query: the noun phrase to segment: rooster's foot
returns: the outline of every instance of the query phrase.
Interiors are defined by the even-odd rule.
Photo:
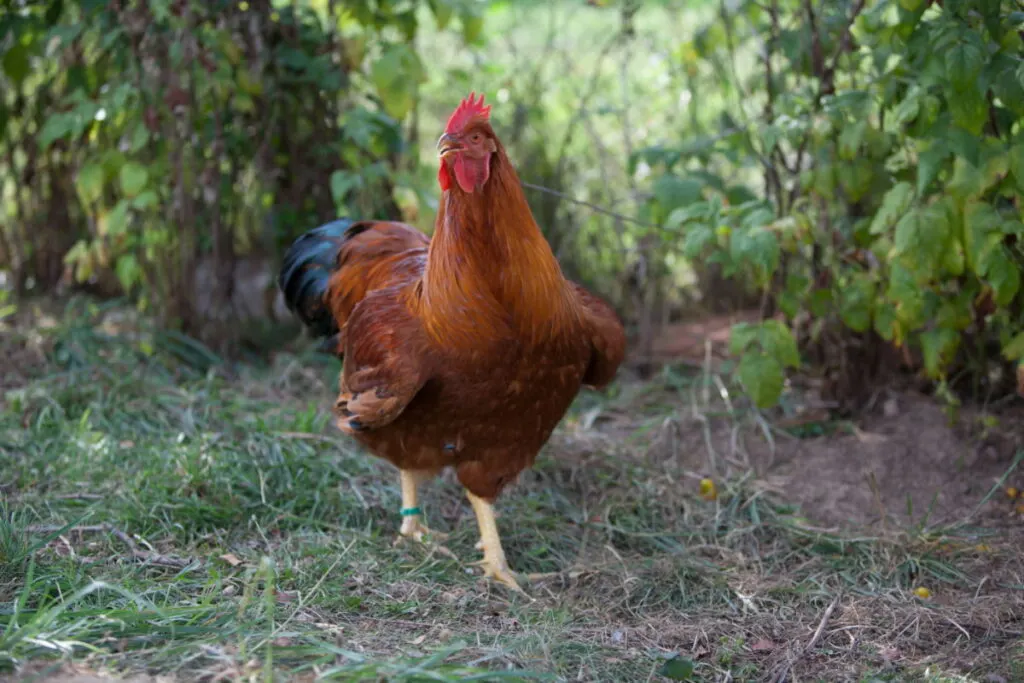
[[[472,564],[482,567],[485,579],[492,579],[519,593],[526,594],[519,584],[515,573],[512,571],[503,557],[498,558],[490,557],[485,552],[485,558],[478,562]]]
[[[403,518],[402,525],[400,529],[400,538],[410,538],[422,543],[426,543],[430,540],[442,541],[448,539],[448,534],[431,530],[421,521],[419,516],[408,516]]]

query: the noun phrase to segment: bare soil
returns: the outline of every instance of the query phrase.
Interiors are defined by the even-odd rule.
[[[908,391],[882,390],[873,410],[838,424],[822,409],[790,423],[806,426],[817,420],[834,431],[827,435],[799,438],[779,429],[771,429],[772,443],[764,436],[764,429],[749,424],[738,428],[733,420],[709,417],[691,409],[669,427],[664,426],[650,446],[649,455],[682,457],[688,469],[710,475],[718,473],[722,460],[726,466],[749,465],[767,487],[801,508],[804,515],[818,524],[853,528],[916,524],[939,525],[968,520],[1001,527],[1008,524],[1024,531],[1024,515],[1017,513],[1016,504],[1005,495],[1006,489],[1024,490],[1024,467],[1014,467],[1014,459],[1024,448],[1024,398],[1018,398],[990,414],[978,408],[960,408],[952,422],[937,399]],[[752,314],[740,313],[666,327],[654,341],[655,356],[664,361],[682,361],[690,366],[711,363],[715,369],[720,358],[726,358],[730,324],[754,319]],[[711,352],[706,356],[705,340]]]
[[[730,473],[749,465],[767,489],[799,507],[803,515],[817,524],[848,528],[937,525],[966,521],[1000,527],[1010,524],[1024,530],[1023,519],[1006,493],[1009,488],[1024,489],[1024,469],[1014,466],[1016,454],[1024,448],[1024,403],[988,419],[996,424],[982,428],[983,416],[965,409],[953,425],[935,399],[910,393],[893,393],[885,402],[885,409],[848,422],[823,423],[834,430],[831,434],[800,438],[771,427],[771,443],[760,425],[739,425],[724,419],[685,416],[660,432],[650,445],[649,457],[680,457],[688,470],[713,477],[724,468]]]

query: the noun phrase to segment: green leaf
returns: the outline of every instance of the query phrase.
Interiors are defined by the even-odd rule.
[[[965,290],[954,297],[944,299],[940,302],[938,312],[935,317],[935,321],[938,327],[946,328],[961,331],[970,326],[973,322],[972,292]]]
[[[894,305],[886,300],[878,304],[876,308],[874,320],[874,330],[884,339],[891,342],[898,341],[899,326],[899,322],[896,309]]]
[[[875,296],[875,283],[865,275],[854,277],[847,287],[843,288],[840,293],[840,317],[849,328],[856,332],[864,332],[870,328],[872,319],[872,309]]]
[[[977,91],[977,81],[984,64],[984,57],[980,48],[972,42],[966,41],[960,41],[945,52],[945,63],[947,76],[955,89],[958,93],[968,90]]]
[[[140,281],[141,270],[135,254],[124,254],[118,258],[115,269],[119,282],[126,291],[130,291],[134,285]]]
[[[742,357],[737,370],[738,377],[748,393],[759,408],[767,408],[776,404],[782,393],[784,382],[784,374],[782,365],[774,358],[766,354],[758,352],[749,352]]]
[[[994,93],[1011,111],[1019,116],[1024,114],[1024,85],[1018,77],[1016,67],[1012,62],[1002,70],[993,85]]]
[[[144,123],[139,122],[135,127],[132,133],[129,149],[132,153],[137,152],[148,142],[150,134]]]
[[[690,259],[696,259],[701,256],[705,248],[715,240],[715,233],[711,226],[703,223],[690,226],[687,231],[683,249],[685,256]]]
[[[1020,289],[1021,281],[1020,269],[1010,255],[1009,251],[1000,244],[997,248],[993,249],[988,265],[986,277],[994,290],[996,303],[1001,307],[1006,307],[1012,302]]]
[[[908,124],[916,119],[920,110],[920,106],[921,94],[919,90],[912,89],[897,107],[894,113],[895,124],[902,126]]]
[[[483,17],[478,14],[472,14],[462,16],[463,32],[463,37],[466,43],[472,45],[479,44],[482,39],[484,22]]]
[[[702,186],[698,181],[677,176],[673,174],[666,174],[659,177],[653,184],[653,194],[658,202],[667,214],[678,208],[692,204],[700,199]]]
[[[872,221],[869,233],[876,235],[888,232],[900,220],[910,207],[914,197],[914,188],[909,182],[900,182],[893,186],[886,194],[882,200],[882,204]]]
[[[132,206],[137,209],[142,210],[151,208],[157,204],[159,200],[157,193],[152,190],[146,190],[142,192],[132,200]]]
[[[449,23],[453,15],[453,9],[451,4],[446,0],[430,0],[429,5],[432,12],[435,18],[436,25],[439,30],[444,30]]]
[[[838,168],[838,175],[843,188],[849,200],[855,202],[860,200],[871,188],[873,177],[873,165],[868,161],[862,158],[852,162],[840,164]]]
[[[686,659],[676,655],[666,661],[659,670],[660,675],[671,680],[680,681],[686,681],[691,680],[694,670],[694,664],[692,660]]]
[[[788,326],[778,320],[771,319],[764,321],[761,325],[759,337],[763,350],[785,366],[798,368],[800,364],[800,358],[797,344]]]
[[[927,375],[933,379],[938,379],[944,376],[945,368],[951,360],[960,342],[960,334],[954,330],[941,327],[922,333],[920,338],[925,369]]]
[[[902,328],[908,330],[914,330],[918,328],[925,322],[924,317],[925,302],[923,289],[909,270],[898,264],[894,264],[891,270],[889,284],[886,296],[896,307],[896,314]]]
[[[149,178],[149,172],[145,167],[138,163],[133,161],[129,161],[122,166],[119,173],[119,178],[122,191],[127,197],[135,197],[145,188]]]
[[[1024,332],[1020,332],[1002,348],[1002,353],[1005,358],[1009,360],[1018,360],[1024,357]]]
[[[80,170],[76,179],[76,184],[78,191],[84,202],[89,203],[98,201],[102,194],[104,182],[104,173],[102,165],[97,163],[90,163]]]
[[[44,123],[41,131],[39,135],[39,144],[42,149],[46,149],[57,140],[66,136],[72,131],[74,123],[71,117],[67,113],[57,112],[48,117]]]
[[[1019,191],[1024,192],[1024,140],[1021,140],[1010,149],[1009,154],[1009,166],[1016,182],[1017,187]]]
[[[814,317],[821,318],[828,314],[831,308],[833,301],[833,294],[831,290],[826,288],[819,288],[811,292],[808,302],[808,308]]]
[[[950,227],[945,211],[935,205],[927,207],[919,207],[911,210],[897,223],[894,242],[896,255],[915,272],[929,274],[939,263],[948,241]]]
[[[943,139],[936,139],[924,150],[919,152],[918,159],[917,182],[917,191],[919,195],[924,195],[928,187],[936,177],[942,166],[951,155],[951,151]]]
[[[759,285],[766,286],[778,267],[780,260],[780,248],[777,237],[770,229],[754,229],[747,234],[746,247],[743,256],[758,269]]]
[[[985,187],[985,180],[984,175],[978,167],[963,157],[958,156],[954,159],[953,176],[950,180],[947,187],[952,194],[962,200],[973,198],[983,194]]]
[[[678,208],[672,211],[665,222],[664,228],[669,231],[674,231],[680,227],[698,218],[708,218],[709,206],[707,202],[697,202],[688,206]]]
[[[2,67],[5,74],[18,86],[23,82],[30,72],[30,64],[28,48],[22,43],[15,41],[9,49],[5,53],[2,60]]]
[[[731,327],[729,341],[729,352],[733,355],[739,355],[745,351],[752,344],[759,339],[760,329],[758,324],[744,323],[737,323]]]
[[[780,136],[778,127],[772,124],[765,124],[760,127],[760,135],[763,148],[762,153],[769,156],[777,144]]]
[[[978,275],[984,277],[988,271],[989,265],[989,256],[993,249],[1002,243],[1003,237],[1001,227],[1003,222],[999,215],[991,205],[983,202],[972,202],[965,207],[964,214],[964,247],[968,267]]]
[[[847,160],[855,159],[859,154],[861,146],[864,140],[868,124],[867,119],[861,119],[844,127],[839,139],[839,150],[840,158]]]
[[[343,203],[351,190],[358,187],[361,183],[361,179],[357,173],[341,170],[337,170],[332,173],[330,181],[331,194],[335,204],[339,205]]]
[[[955,123],[973,135],[980,135],[988,117],[988,104],[979,88],[976,82],[973,87],[959,91],[948,100],[949,109],[952,114]]]
[[[121,200],[106,216],[105,227],[101,234],[117,235],[122,234],[126,231],[128,225],[129,211],[129,202],[125,200]]]
[[[388,115],[396,119],[403,119],[413,107],[418,85],[425,80],[425,73],[422,63],[417,55],[407,44],[389,44],[384,48],[380,57],[371,68],[371,79],[383,106]]]

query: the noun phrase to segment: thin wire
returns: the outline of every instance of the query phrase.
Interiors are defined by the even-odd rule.
[[[626,222],[633,223],[645,227],[658,229],[659,226],[642,221],[638,219],[623,215],[586,201],[580,200],[555,190],[546,187],[524,182],[520,182],[524,187],[543,192],[573,203],[587,207],[596,212],[610,216]]]

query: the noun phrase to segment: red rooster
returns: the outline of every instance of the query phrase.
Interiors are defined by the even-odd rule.
[[[491,505],[503,488],[529,467],[583,385],[602,387],[612,380],[625,354],[625,330],[612,309],[580,286],[566,280],[525,199],[517,174],[489,122],[490,108],[472,94],[452,114],[438,144],[441,199],[433,240],[403,223],[340,220],[320,227],[299,238],[287,252],[278,282],[288,304],[308,327],[325,337],[344,362],[336,408],[339,428],[399,469],[402,489],[401,534],[421,540],[427,532],[417,505],[417,484],[452,466],[477,516],[485,575],[519,590],[501,544]]]

